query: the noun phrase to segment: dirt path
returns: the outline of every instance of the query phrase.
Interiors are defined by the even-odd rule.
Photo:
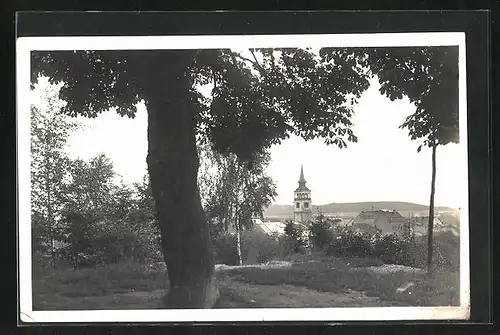
[[[343,293],[320,292],[302,287],[287,285],[262,285],[248,284],[225,278],[220,284],[221,299],[215,308],[280,308],[333,307],[391,306],[386,302],[382,301],[375,297],[368,297],[364,293],[350,290]],[[149,292],[134,292],[115,294],[96,297],[81,297],[73,298],[52,295],[48,297],[39,296],[44,310],[74,310],[97,309],[153,309],[162,308],[161,300],[164,293],[163,289]]]
[[[111,310],[134,309],[156,309],[161,308],[161,299],[165,290],[156,290],[149,292],[137,292],[120,293],[101,296],[77,297],[69,297],[61,295],[38,295],[35,309],[46,310]]]
[[[318,308],[335,307],[374,307],[391,306],[391,304],[374,297],[370,297],[363,293],[351,290],[342,293],[322,292],[302,287],[289,285],[259,285],[243,283],[231,280],[225,282],[221,287],[221,299],[218,308],[288,308],[309,308],[314,307]]]

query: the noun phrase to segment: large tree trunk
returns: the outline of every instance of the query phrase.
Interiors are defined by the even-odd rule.
[[[156,207],[157,220],[161,230],[162,248],[170,282],[169,291],[165,298],[166,308],[211,308],[218,298],[218,291],[214,276],[214,260],[209,230],[202,207],[197,182],[199,159],[196,145],[194,116],[197,111],[190,94],[191,84],[186,73],[186,55],[175,51],[169,51],[147,66],[157,72],[147,71],[151,78],[145,78],[145,89],[144,93],[148,114],[148,153],[147,160],[152,192]],[[145,63],[153,60],[145,58]]]
[[[436,169],[436,149],[437,145],[435,142],[432,147],[432,169],[431,188],[429,209],[429,213],[428,232],[427,236],[428,238],[428,244],[427,267],[427,272],[432,274],[432,267],[433,245],[433,234],[434,212],[434,199],[435,191]]]

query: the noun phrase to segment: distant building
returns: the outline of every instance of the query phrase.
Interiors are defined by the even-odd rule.
[[[303,167],[301,164],[301,169],[298,188],[294,192],[294,222],[304,224],[311,220],[312,218],[311,190],[306,187],[306,181],[304,177]]]
[[[429,216],[415,216],[410,219],[412,228],[414,234],[418,236],[421,235],[427,235],[428,226],[429,220]],[[434,220],[434,229],[438,228],[437,227],[442,225],[442,221],[439,218],[435,217]]]
[[[252,218],[253,226],[253,230],[259,232],[264,233],[269,236],[284,235],[285,231],[286,223],[279,221],[263,221],[260,219]],[[296,222],[292,222],[302,233],[303,237],[307,237],[309,232],[309,228],[307,225]]]
[[[411,227],[409,220],[404,217],[398,212],[394,210],[373,210],[371,211],[362,211],[352,220],[348,226],[354,230],[373,234],[377,233],[385,235],[392,234],[396,234],[402,236],[409,235]]]
[[[252,219],[254,225],[254,229],[265,233],[268,235],[272,235],[276,234],[280,235],[284,234],[285,230],[285,224],[279,221],[267,221],[265,222],[260,219]]]
[[[429,216],[415,216],[410,219],[412,229],[413,233],[417,236],[427,235],[429,219]],[[455,235],[459,236],[459,229],[451,224],[447,224],[441,220],[439,216],[434,217],[433,230],[435,232],[442,232],[449,231]]]

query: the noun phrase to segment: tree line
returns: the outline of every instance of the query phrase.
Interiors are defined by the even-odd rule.
[[[147,172],[142,181],[129,185],[120,182],[109,157],[102,153],[88,160],[69,158],[66,152],[67,142],[71,134],[84,127],[76,121],[60,112],[64,102],[58,99],[58,85],[46,85],[41,93],[43,100],[41,106],[31,106],[31,191],[33,252],[43,264],[55,266],[63,261],[77,269],[81,266],[113,263],[126,260],[157,262],[161,260],[160,239],[151,188]],[[265,172],[271,158],[267,152],[257,160],[252,171],[238,158],[233,155],[221,155],[205,145],[199,148],[201,167],[197,178],[203,205],[211,230],[211,237],[216,238],[232,229],[236,233],[241,264],[241,230],[252,227],[252,217],[262,217],[262,210],[269,205],[276,194],[274,182]]]
[[[125,257],[145,257],[156,250],[161,260],[161,254],[155,244],[159,238],[158,227],[154,225],[154,205],[149,184],[146,178],[140,183],[129,185],[117,182],[117,175],[110,159],[104,154],[100,154],[88,160],[77,158],[70,158],[66,152],[67,142],[71,134],[83,127],[80,123],[59,112],[64,103],[58,97],[60,87],[53,85],[42,86],[42,104],[31,106],[31,200],[32,222],[32,250],[40,263],[55,266],[63,259],[75,268],[90,264],[116,262]]]

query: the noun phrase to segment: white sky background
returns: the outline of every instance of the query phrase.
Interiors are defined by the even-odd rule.
[[[348,143],[348,147],[343,149],[325,145],[322,139],[307,141],[294,136],[271,148],[272,161],[267,172],[276,182],[278,195],[274,202],[278,204],[291,204],[293,200],[293,191],[297,186],[301,164],[303,164],[307,185],[312,191],[313,206],[336,202],[388,201],[405,201],[423,204],[427,204],[429,199],[431,172],[431,149],[425,148],[419,153],[415,152],[420,142],[410,140],[407,130],[399,128],[405,117],[414,112],[414,106],[406,99],[392,102],[378,92],[379,84],[373,79],[369,89],[363,93],[358,105],[354,107],[355,114],[352,120],[354,124],[354,132],[358,137],[358,143]],[[116,171],[125,183],[141,182],[146,170],[147,138],[147,113],[144,105],[140,104],[135,118],[121,117],[113,111],[106,112],[94,119],[78,118],[87,128],[74,134],[69,139],[68,153],[70,157],[89,159],[103,152],[113,161]],[[459,145],[449,144],[437,148],[437,173],[435,202],[437,206],[445,206],[460,207],[461,194],[454,189],[460,174],[456,161],[460,153]]]
[[[379,85],[376,80],[372,80],[369,89],[363,93],[352,119],[354,125],[353,130],[358,139],[357,143],[347,143],[347,148],[340,149],[333,146],[326,146],[321,139],[306,141],[294,136],[271,149],[272,162],[269,168],[269,173],[277,183],[278,196],[275,203],[292,203],[293,190],[297,187],[300,170],[300,163],[304,165],[305,178],[311,191],[313,205],[320,205],[333,202],[392,201],[404,201],[425,204],[429,202],[431,177],[431,149],[425,148],[417,154],[417,147],[422,142],[410,140],[407,129],[399,129],[405,118],[414,112],[415,108],[408,99],[392,101],[378,93]],[[456,185],[461,172],[457,167],[457,159],[460,155],[460,148],[455,143],[437,147],[437,164],[435,205],[442,206],[460,207],[462,194],[456,191]]]

